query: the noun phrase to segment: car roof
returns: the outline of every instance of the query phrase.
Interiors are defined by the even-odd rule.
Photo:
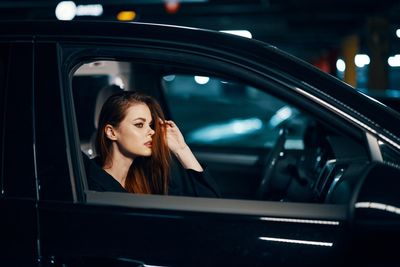
[[[93,38],[111,38],[116,41],[126,42],[128,38],[144,40],[155,40],[160,42],[189,47],[196,49],[206,48],[210,51],[215,50],[234,55],[238,60],[242,59],[259,66],[266,65],[272,66],[278,70],[302,81],[308,85],[329,96],[333,96],[338,102],[342,102],[349,110],[353,110],[355,114],[363,114],[362,119],[366,117],[374,121],[373,125],[377,128],[381,127],[393,134],[400,138],[400,130],[398,126],[400,122],[400,115],[392,110],[388,110],[384,105],[372,100],[345,83],[321,71],[312,65],[269,44],[259,41],[216,31],[172,25],[132,22],[128,23],[118,22],[90,21],[0,21],[0,38],[19,38],[42,37],[62,40],[68,38],[88,39]]]

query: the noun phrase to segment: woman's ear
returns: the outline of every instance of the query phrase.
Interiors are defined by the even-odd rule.
[[[104,129],[105,134],[107,138],[109,138],[111,140],[117,140],[117,138],[115,130],[113,126],[109,124],[107,124]]]

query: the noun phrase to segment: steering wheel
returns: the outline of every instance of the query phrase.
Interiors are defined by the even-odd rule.
[[[287,137],[287,129],[283,125],[279,132],[279,135],[276,142],[274,146],[269,153],[265,162],[264,167],[262,174],[260,183],[256,193],[256,198],[261,200],[266,198],[267,194],[269,193],[270,185],[272,179],[272,175],[274,172],[278,158],[279,158],[280,154],[284,149],[284,145]]]

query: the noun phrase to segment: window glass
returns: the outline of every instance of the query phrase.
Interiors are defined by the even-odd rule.
[[[179,68],[174,72],[174,67],[166,64],[153,64],[111,61],[100,61],[83,64],[74,75],[72,85],[81,147],[83,152],[90,158],[97,156],[94,147],[98,116],[101,108],[105,101],[111,94],[121,90],[134,90],[150,95],[158,100],[168,120],[173,120],[178,126],[191,150],[210,175],[217,185],[223,198],[303,202],[324,202],[337,198],[327,197],[328,193],[334,192],[333,181],[346,176],[346,170],[363,163],[368,159],[365,144],[335,127],[334,123],[305,111],[288,99],[279,98],[273,92],[283,88],[256,88],[249,83],[241,82],[217,76],[197,76],[195,72],[188,74]],[[347,194],[342,194],[341,201],[347,201],[351,195],[350,189]],[[85,163],[86,170],[94,165]],[[92,159],[91,164],[97,160]]]
[[[169,75],[163,77],[163,88],[173,117],[179,123],[188,143],[200,145],[205,144],[218,146],[222,145],[244,147],[272,147],[278,135],[280,127],[288,121],[298,119],[299,110],[260,90],[247,85],[231,81],[210,77],[187,75]],[[300,138],[303,130],[300,122],[296,133]],[[296,145],[301,146],[301,138]]]

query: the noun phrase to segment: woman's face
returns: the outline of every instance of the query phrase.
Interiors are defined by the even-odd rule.
[[[125,118],[121,122],[118,127],[113,128],[114,132],[115,139],[114,140],[117,146],[121,153],[130,157],[134,158],[138,156],[150,156],[152,153],[152,137],[155,133],[152,127],[153,122],[150,110],[146,104],[140,103],[135,103],[127,109]]]

